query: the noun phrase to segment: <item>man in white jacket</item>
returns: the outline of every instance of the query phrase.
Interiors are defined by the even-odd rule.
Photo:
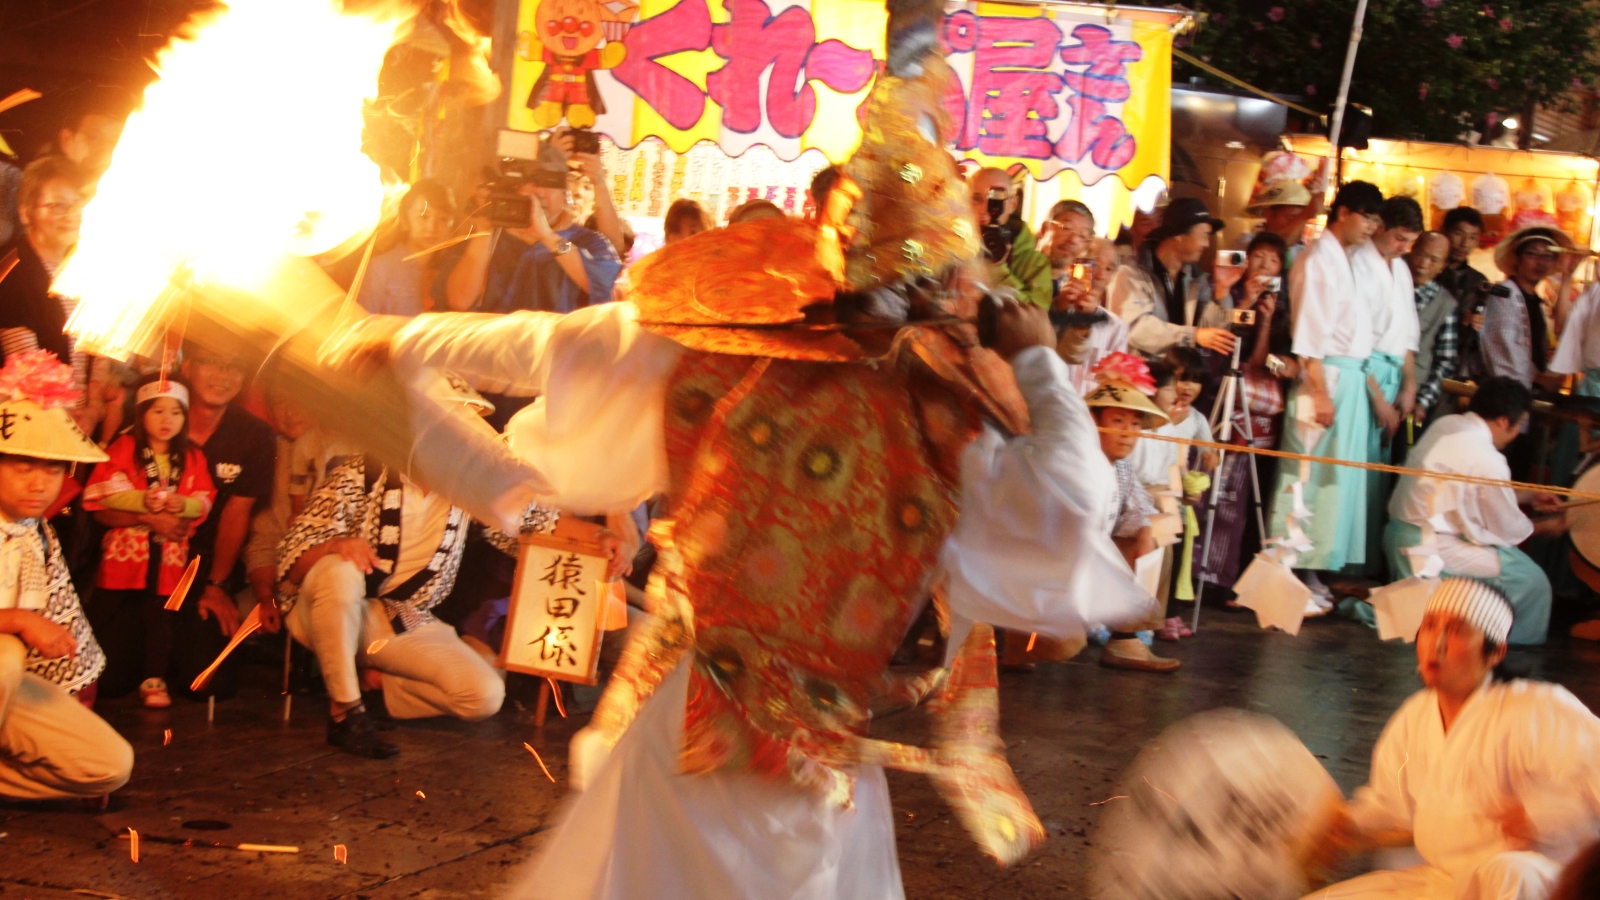
[[[1514,615],[1505,596],[1485,583],[1469,578],[1446,578],[1430,599],[1415,645],[1425,689],[1411,697],[1391,719],[1375,747],[1369,783],[1357,792],[1348,817],[1328,840],[1344,850],[1414,846],[1426,864],[1400,870],[1377,871],[1316,892],[1315,900],[1543,900],[1550,895],[1564,862],[1600,836],[1600,721],[1563,687],[1539,682],[1496,680],[1494,669],[1504,658]]]

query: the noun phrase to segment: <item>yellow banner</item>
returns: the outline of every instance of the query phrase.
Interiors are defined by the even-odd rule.
[[[885,6],[878,0],[735,0],[522,0],[508,126],[531,132],[563,124],[594,129],[628,149],[653,136],[679,155],[704,140],[735,157],[762,145],[787,162],[812,149],[838,163],[860,143],[862,106],[884,57]],[[1131,189],[1150,176],[1167,179],[1170,132],[1171,27],[1183,14],[1098,7],[970,2],[949,4],[940,41],[959,79],[946,102],[957,125],[953,149],[986,165],[1024,165],[1041,180],[1071,168],[1086,185],[1112,173]]]

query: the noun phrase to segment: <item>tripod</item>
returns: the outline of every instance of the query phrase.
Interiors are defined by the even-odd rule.
[[[1229,370],[1223,381],[1211,414],[1210,423],[1217,443],[1229,444],[1233,435],[1233,419],[1237,404],[1244,409],[1243,429],[1246,440],[1253,445],[1254,438],[1251,417],[1244,391],[1240,362],[1243,343],[1242,337],[1236,333]],[[1227,480],[1226,451],[1219,451],[1216,473],[1212,483],[1207,511],[1200,569],[1201,579],[1195,593],[1191,630],[1198,632],[1200,611],[1206,584],[1205,572],[1209,563],[1218,501]],[[1252,504],[1258,531],[1264,541],[1266,534],[1262,505],[1262,495],[1254,456],[1247,454],[1252,489]]]

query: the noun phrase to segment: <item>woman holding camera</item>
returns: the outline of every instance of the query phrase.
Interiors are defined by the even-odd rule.
[[[1235,335],[1239,337],[1240,378],[1229,444],[1275,450],[1285,406],[1285,382],[1298,376],[1298,366],[1291,352],[1290,316],[1281,291],[1287,248],[1283,239],[1270,231],[1256,235],[1245,250],[1244,273],[1231,289]],[[1261,539],[1254,514],[1250,465],[1255,465],[1259,485],[1273,485],[1277,461],[1271,457],[1237,453],[1228,455],[1216,477],[1222,478],[1208,557],[1201,562],[1202,579],[1231,589],[1241,571],[1242,561],[1250,560],[1260,548]],[[1212,375],[1198,409],[1212,410],[1232,357],[1208,352],[1207,361]]]

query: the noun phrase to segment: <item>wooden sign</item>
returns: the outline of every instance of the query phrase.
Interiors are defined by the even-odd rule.
[[[591,685],[596,683],[608,592],[605,576],[608,561],[598,545],[535,535],[521,537],[521,552],[511,595],[505,635],[498,664],[505,670]]]

